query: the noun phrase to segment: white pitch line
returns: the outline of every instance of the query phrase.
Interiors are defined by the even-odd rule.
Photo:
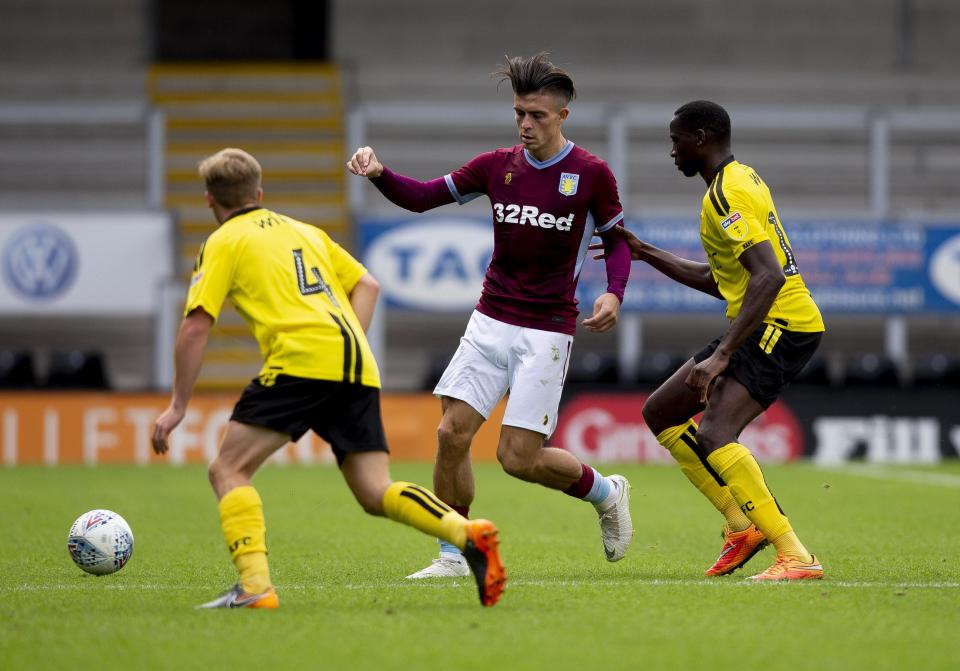
[[[609,580],[587,581],[565,580],[554,581],[544,580],[512,580],[507,584],[511,587],[555,587],[559,588],[648,586],[653,587],[666,587],[705,586],[716,587],[738,585],[753,588],[757,584],[746,580],[672,579],[637,579],[633,580]],[[68,584],[23,584],[10,587],[0,587],[0,592],[35,592],[77,590],[85,587],[118,591],[169,591],[202,590],[203,586],[192,586],[180,584],[107,584],[85,581],[84,583]],[[462,586],[472,586],[472,582],[465,579],[452,581],[399,581],[395,583],[301,584],[280,584],[276,587],[282,591],[301,591],[345,589],[358,591],[403,588],[458,588]],[[917,582],[836,581],[828,579],[814,583],[810,581],[811,586],[850,588],[855,589],[960,589],[960,582],[940,581]]]
[[[866,465],[849,464],[835,467],[820,467],[824,470],[844,474],[891,481],[897,481],[954,488],[960,488],[960,475],[886,467],[878,465]]]

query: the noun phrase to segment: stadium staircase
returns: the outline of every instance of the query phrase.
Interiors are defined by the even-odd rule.
[[[166,117],[166,207],[176,214],[180,276],[188,280],[200,245],[217,226],[206,204],[197,172],[198,161],[224,147],[241,147],[257,157],[264,169],[265,203],[271,208],[325,229],[336,241],[349,247],[352,240],[344,193],[344,118],[339,70],[328,64],[163,64],[152,66],[148,76],[149,94],[154,105],[164,110]],[[209,391],[239,390],[255,376],[262,362],[258,347],[239,314],[227,303],[211,334],[197,389]]]

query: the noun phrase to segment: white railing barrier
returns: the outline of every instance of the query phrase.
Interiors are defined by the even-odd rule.
[[[868,162],[868,192],[865,200],[870,216],[882,220],[890,215],[890,148],[896,131],[922,131],[960,133],[960,108],[905,108],[895,107],[880,109],[865,107],[830,108],[767,106],[751,106],[729,109],[737,128],[755,129],[846,131],[866,138]],[[405,103],[399,102],[356,106],[348,114],[347,152],[366,144],[369,126],[387,122],[392,126],[428,126],[463,127],[466,133],[479,126],[485,127],[513,123],[511,111],[502,104],[485,104],[479,105]],[[673,113],[673,106],[645,104],[613,106],[579,105],[567,123],[570,127],[583,126],[606,128],[607,162],[620,183],[629,184],[629,133],[631,129],[655,130],[665,128]],[[618,359],[629,370],[634,368],[642,352],[642,318],[638,315],[624,316],[623,336],[619,338]],[[906,366],[909,348],[905,318],[899,316],[888,317],[885,327],[885,351],[902,367]],[[353,213],[362,212],[366,206],[363,180],[348,180],[348,200]],[[621,193],[624,209],[629,210],[629,194],[625,188]]]

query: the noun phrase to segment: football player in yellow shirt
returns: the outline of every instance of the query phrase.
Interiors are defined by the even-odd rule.
[[[176,344],[174,381],[171,403],[155,423],[151,442],[158,455],[168,451],[168,437],[184,417],[201,365],[208,334],[228,298],[252,329],[264,358],[264,367],[238,399],[216,458],[209,465],[209,478],[219,502],[221,526],[228,550],[240,576],[237,585],[201,608],[278,608],[279,601],[269,573],[262,502],[250,480],[263,462],[277,450],[311,429],[330,443],[348,487],[366,513],[391,518],[461,547],[476,579],[482,605],[493,606],[499,598],[507,579],[499,556],[497,528],[488,520],[468,520],[439,500],[431,491],[412,483],[390,480],[388,451],[380,414],[379,373],[365,336],[380,287],[367,270],[320,229],[262,207],[261,167],[254,157],[242,150],[227,148],[200,162],[199,172],[206,186],[206,199],[219,225],[199,251]]]
[[[801,277],[798,264],[767,187],[752,168],[735,160],[731,150],[729,114],[719,105],[706,101],[696,101],[680,106],[670,124],[671,156],[684,176],[701,175],[708,187],[702,202],[700,233],[708,263],[686,260],[645,243],[625,229],[616,229],[628,240],[633,260],[643,260],[670,278],[725,301],[730,324],[725,334],[695,355],[649,397],[643,409],[644,419],[661,444],[672,454],[689,480],[725,517],[725,541],[718,560],[705,572],[709,576],[733,573],[770,542],[776,547],[777,559],[771,567],[751,578],[757,581],[823,578],[821,563],[803,546],[767,485],[755,458],[738,440],[743,429],[767,408],[814,354],[824,330],[821,315]],[[704,411],[699,427],[691,418]]]

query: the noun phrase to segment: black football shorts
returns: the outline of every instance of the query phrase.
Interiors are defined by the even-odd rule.
[[[731,375],[746,388],[752,397],[765,408],[769,407],[803,368],[815,352],[822,338],[823,332],[808,333],[788,331],[778,326],[764,323],[732,354],[728,367],[721,375]],[[718,338],[694,356],[694,362],[700,363],[711,355],[722,340]]]
[[[277,375],[274,385],[265,386],[256,378],[245,388],[232,413],[231,420],[289,434],[294,442],[311,429],[330,444],[340,465],[348,452],[388,451],[380,410],[380,391],[376,388],[357,384]]]

